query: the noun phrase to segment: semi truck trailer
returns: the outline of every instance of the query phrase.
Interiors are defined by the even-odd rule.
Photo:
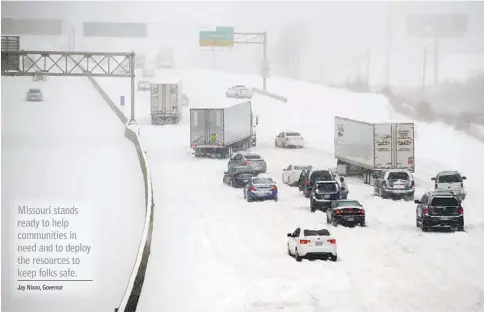
[[[378,170],[389,169],[406,169],[413,173],[415,169],[415,146],[414,141],[415,135],[413,123],[372,123],[346,118],[335,116],[334,148],[335,158],[337,159],[338,173],[342,175],[362,175],[365,183],[371,184],[371,179]]]
[[[151,100],[151,125],[177,124],[181,116],[181,110],[180,112],[182,97],[182,85],[181,80],[175,79],[175,80],[156,82],[152,82],[150,86]]]
[[[258,118],[253,115],[251,103],[249,100],[226,108],[190,108],[190,145],[195,157],[226,158],[231,157],[234,152],[247,149],[256,145],[256,135],[255,128],[258,123]]]

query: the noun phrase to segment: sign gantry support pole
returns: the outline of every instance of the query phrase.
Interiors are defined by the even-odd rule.
[[[135,115],[135,52],[88,52],[54,51],[27,51],[21,50],[13,51],[4,49],[2,41],[1,60],[2,58],[1,71],[1,76],[35,76],[40,74],[44,76],[99,77],[122,77],[131,79],[131,110],[129,124],[136,124]]]
[[[267,55],[267,32],[258,33],[240,32],[234,32],[234,44],[261,44],[263,48],[263,54],[262,63],[261,74],[263,81],[263,91],[267,91],[267,79],[270,75],[269,74],[270,70],[269,65],[269,61]]]

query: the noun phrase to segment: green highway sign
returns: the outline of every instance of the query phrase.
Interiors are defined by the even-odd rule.
[[[199,45],[207,47],[233,47],[234,43],[234,27],[217,27],[215,31],[199,31]]]

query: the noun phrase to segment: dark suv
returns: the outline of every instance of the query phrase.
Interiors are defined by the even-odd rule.
[[[330,170],[316,170],[307,170],[302,172],[300,179],[301,184],[300,185],[300,189],[303,193],[306,198],[309,198],[312,190],[316,181],[335,181],[335,177],[334,173]]]
[[[457,195],[452,192],[444,191],[431,191],[424,194],[420,200],[414,200],[418,205],[416,209],[416,226],[421,228],[425,233],[432,227],[448,227],[457,228],[458,231],[464,231],[464,218],[463,214],[464,212],[459,199]]]
[[[311,212],[316,212],[314,211],[321,209],[324,213],[330,207],[333,202],[340,199],[340,187],[337,181],[316,181],[312,190],[311,189],[310,202],[310,208]]]

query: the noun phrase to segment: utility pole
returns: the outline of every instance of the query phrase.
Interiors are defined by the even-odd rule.
[[[436,36],[434,39],[434,84],[437,85],[439,80],[439,46],[438,39]]]
[[[387,25],[387,55],[386,76],[386,84],[387,88],[390,88],[391,65],[391,60],[392,38],[392,3],[390,0],[388,3]]]
[[[427,46],[424,47],[423,64],[422,73],[421,90],[421,99],[419,100],[423,101],[424,96],[424,92],[426,75],[427,54]]]

